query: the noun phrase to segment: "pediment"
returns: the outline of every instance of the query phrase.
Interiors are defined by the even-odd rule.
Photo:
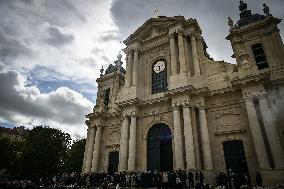
[[[128,46],[130,44],[133,42],[137,42],[139,43],[144,41],[150,38],[169,32],[169,30],[174,28],[179,25],[179,27],[185,28],[190,27],[194,27],[197,32],[198,30],[201,34],[201,30],[196,20],[191,18],[187,20],[182,16],[167,17],[165,16],[160,16],[156,18],[151,18],[149,19],[140,27],[124,41],[124,44]]]
[[[175,17],[170,17],[160,16],[157,18],[151,18],[149,19],[140,27],[123,42],[126,44],[126,45],[132,41],[139,40],[137,41],[141,41],[154,36],[168,31],[168,27],[171,25],[176,23],[182,20],[184,20],[184,17],[179,16]]]

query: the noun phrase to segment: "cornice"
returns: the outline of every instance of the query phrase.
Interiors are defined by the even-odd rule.
[[[170,99],[167,97],[158,97],[156,98],[150,99],[142,101],[141,100],[141,105],[153,104],[157,103],[164,102],[168,101]]]
[[[116,104],[120,107],[124,107],[129,105],[133,105],[137,104],[137,105],[141,104],[141,100],[137,98],[132,98],[134,99],[129,99],[122,101],[116,102]]]
[[[233,92],[237,92],[235,91],[237,90],[232,87],[225,87],[227,88],[222,88],[214,90],[210,90],[210,91],[209,95],[212,96],[223,94]]]
[[[197,89],[192,86],[193,85],[188,85],[186,86],[185,86],[177,88],[172,89],[165,92],[165,96],[168,97],[174,96],[174,95],[183,93],[188,92],[188,94],[192,95],[196,95],[201,94],[207,95],[209,94],[209,90],[208,87],[197,88]]]
[[[230,81],[233,86],[238,86],[247,84],[252,83],[263,81],[265,81],[269,80],[269,73],[267,72],[263,72],[265,73],[260,73],[256,75],[249,75],[243,78],[234,78]]]
[[[112,76],[118,75],[122,78],[126,77],[124,76],[125,75],[120,72],[116,72],[108,74],[107,74],[100,77],[96,79],[96,80],[97,83],[102,82],[103,82],[112,78],[114,77]]]
[[[230,30],[230,34],[225,38],[228,40],[233,39],[231,38],[237,35],[240,35],[245,32],[250,32],[259,28],[262,27],[275,24],[277,25],[278,24],[281,22],[281,19],[276,18],[272,16],[270,16],[264,19],[250,24],[239,28],[234,28]],[[264,32],[263,30],[262,32]]]

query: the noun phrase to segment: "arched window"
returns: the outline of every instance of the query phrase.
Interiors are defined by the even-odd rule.
[[[165,60],[161,59],[160,59],[153,64],[152,69],[152,94],[154,94],[162,92],[167,90],[167,65]]]

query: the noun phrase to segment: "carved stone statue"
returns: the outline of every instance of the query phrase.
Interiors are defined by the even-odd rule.
[[[104,69],[102,65],[102,69],[101,67],[100,72],[101,73],[100,76],[103,76]]]
[[[263,6],[263,10],[266,16],[271,16],[270,11],[270,9],[264,2]]]
[[[233,21],[229,16],[228,19],[228,24],[230,27],[231,29],[233,26]]]

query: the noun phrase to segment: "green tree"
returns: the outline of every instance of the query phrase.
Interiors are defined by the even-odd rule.
[[[66,169],[69,172],[76,172],[80,173],[82,167],[84,154],[86,139],[80,139],[82,140],[78,140],[74,141],[70,149],[69,149],[67,154]]]
[[[11,175],[12,176],[19,174],[19,167],[21,155],[22,150],[24,142],[22,141],[11,141],[9,138],[5,137],[4,138],[0,138],[0,170],[6,170],[6,173]]]
[[[22,155],[21,166],[21,172],[24,177],[30,178],[40,176],[49,176],[54,175],[63,171],[64,171],[64,164],[66,160],[67,154],[67,150],[70,144],[71,140],[70,135],[59,130],[53,128],[38,126],[29,131],[25,141],[25,145],[23,149]]]
[[[7,170],[10,169],[11,165],[11,159],[13,159],[13,155],[11,147],[12,146],[10,140],[7,138],[1,138],[0,141],[0,170],[5,169]]]

